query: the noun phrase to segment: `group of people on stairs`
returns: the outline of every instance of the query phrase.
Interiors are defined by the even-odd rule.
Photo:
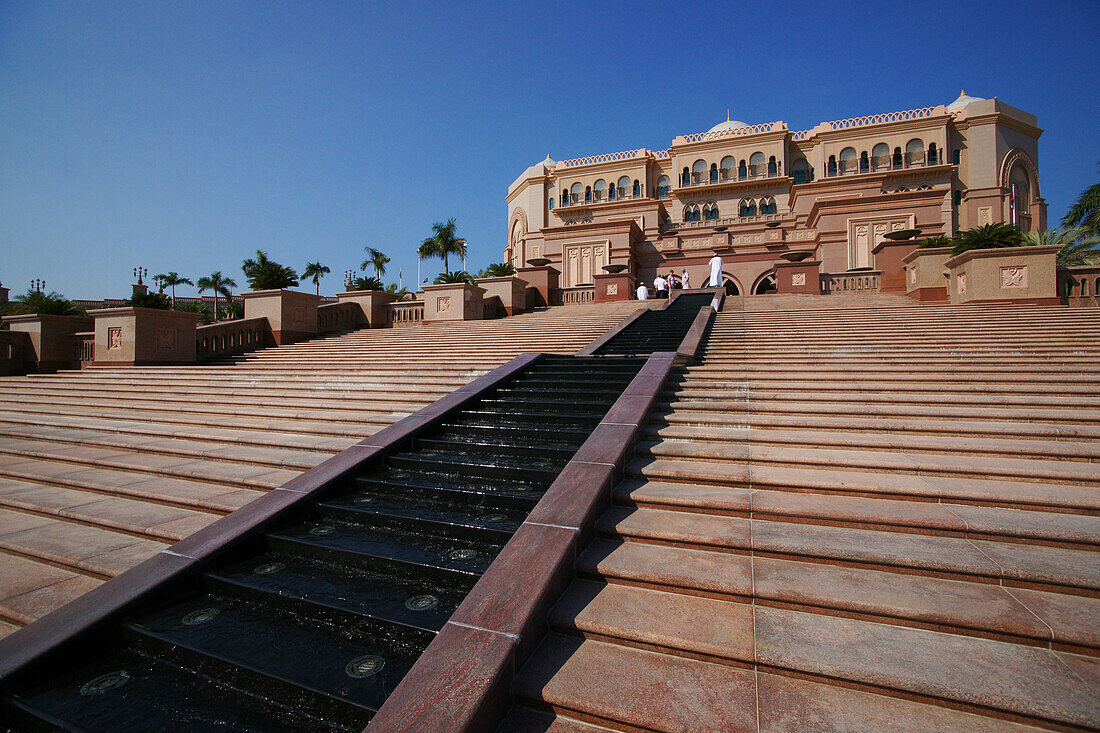
[[[660,299],[667,299],[671,290],[678,287],[685,289],[690,288],[690,277],[688,271],[684,268],[678,280],[672,269],[665,278],[658,273],[653,283],[655,290],[655,298]],[[716,287],[720,286],[723,262],[720,256],[714,255],[709,262],[710,272],[708,287]],[[649,291],[644,281],[638,285],[637,294],[637,300],[647,300],[649,296]]]

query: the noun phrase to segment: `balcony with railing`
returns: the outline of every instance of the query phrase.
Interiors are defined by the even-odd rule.
[[[881,272],[873,270],[862,270],[839,273],[822,273],[820,277],[822,294],[847,293],[879,293],[881,286]]]
[[[565,288],[559,288],[551,291],[551,305],[573,305],[594,303],[595,299],[595,284],[590,285],[581,285]]]
[[[582,193],[571,193],[562,198],[559,208],[579,207],[650,198],[645,193],[641,186],[637,188],[618,187]]]
[[[781,177],[782,163],[766,163],[761,164],[741,166],[737,168],[712,169],[708,171],[694,172],[679,176],[680,188],[689,188],[718,185],[739,182]]]
[[[858,175],[936,166],[945,163],[939,150],[933,148],[928,150],[914,151],[905,153],[895,152],[891,154],[875,156],[862,156],[858,158],[848,158],[838,161],[832,155],[826,164],[826,177],[834,177]]]

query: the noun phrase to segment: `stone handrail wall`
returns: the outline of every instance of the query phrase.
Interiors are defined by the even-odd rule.
[[[658,160],[667,160],[671,158],[670,152],[667,149],[662,151],[651,151],[654,158]]]
[[[639,157],[643,157],[647,154],[647,149],[635,149],[613,153],[572,159],[559,162],[554,169],[561,169],[582,166],[591,164],[633,159]]]
[[[1067,305],[1075,307],[1100,307],[1100,265],[1092,266],[1077,266],[1057,269],[1057,293]]]
[[[356,327],[358,315],[361,311],[359,304],[347,302],[341,303],[335,302],[321,304],[317,310],[319,331],[323,333],[350,329]]]
[[[697,133],[679,137],[676,141],[678,143],[688,143],[737,136],[743,136],[785,129],[785,124],[781,122],[770,122],[733,129],[710,132]]]
[[[29,334],[25,332],[4,330],[0,330],[0,376],[24,375],[33,368],[35,359],[33,345]]]
[[[552,292],[551,305],[572,305],[593,303],[595,300],[595,285],[583,285],[570,288],[561,288],[557,289]]]
[[[823,124],[834,130],[854,128],[891,122],[924,118],[931,116],[936,107],[928,107],[915,109],[839,120],[829,121]]]
[[[393,327],[403,327],[415,325],[422,323],[424,318],[424,301],[408,301],[396,302],[389,304],[389,324]]]
[[[263,348],[266,344],[266,332],[269,327],[266,317],[225,321],[196,327],[196,359],[201,361],[223,356],[239,354]]]
[[[73,361],[81,370],[95,361],[95,334],[93,330],[87,332],[80,332],[73,335]]]
[[[792,140],[803,140],[808,139],[812,132],[812,130],[803,130],[801,131],[797,131],[792,133]]]
[[[858,292],[875,293],[880,292],[881,284],[881,271],[861,271],[835,274],[827,273],[821,273],[821,290],[822,294]]]

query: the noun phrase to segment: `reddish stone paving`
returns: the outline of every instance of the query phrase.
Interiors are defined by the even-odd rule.
[[[524,351],[573,353],[639,308],[639,303],[612,303],[594,306],[572,306],[500,320],[363,331],[258,352],[236,359],[236,363],[186,367],[114,368],[0,379],[0,637],[60,606],[400,418],[428,404]]]
[[[667,390],[591,543],[578,559],[576,579],[550,613],[550,633],[520,673],[512,709],[502,731],[781,731],[922,730],[1010,731],[1044,727],[1100,727],[1100,391],[1100,312],[1017,306],[893,306],[885,300],[878,307],[719,313],[700,364],[687,368]]]

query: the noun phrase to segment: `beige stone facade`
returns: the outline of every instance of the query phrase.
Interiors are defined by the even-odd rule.
[[[650,282],[657,272],[689,270],[693,285],[705,282],[708,261],[716,252],[724,258],[723,276],[730,293],[753,294],[775,289],[774,267],[786,250],[810,250],[821,264],[822,287],[837,274],[891,270],[888,280],[900,291],[905,278],[897,252],[874,251],[888,232],[918,227],[922,237],[947,234],[991,222],[1016,222],[1025,232],[1045,227],[1045,208],[1038,182],[1038,139],[1042,133],[1035,116],[997,100],[963,95],[951,104],[822,123],[807,131],[791,131],[783,121],[752,125],[728,120],[707,132],[677,137],[665,151],[642,149],[556,162],[549,157],[528,169],[509,187],[506,259],[518,267],[535,258],[548,258],[560,272],[560,288],[590,286],[605,264],[626,264],[630,275]]]

